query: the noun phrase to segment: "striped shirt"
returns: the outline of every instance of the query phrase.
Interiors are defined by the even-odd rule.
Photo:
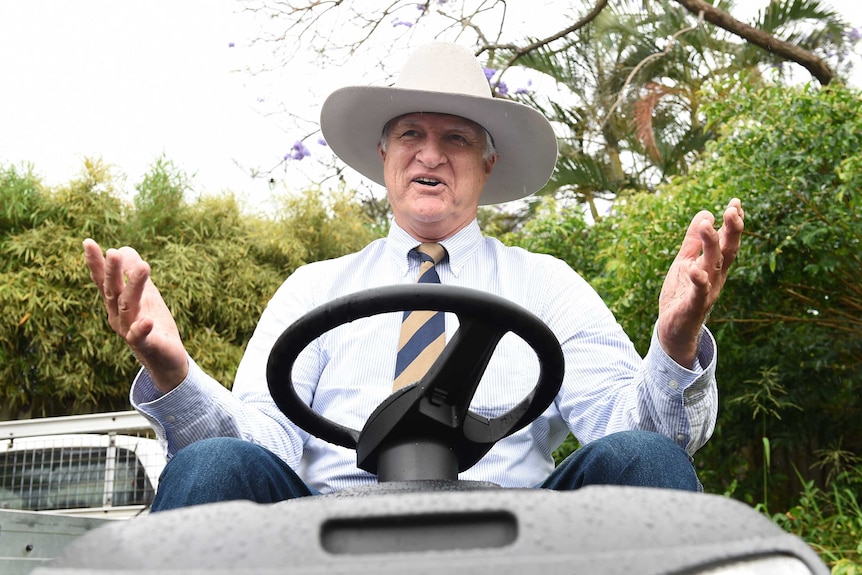
[[[461,474],[462,479],[490,481],[505,487],[530,487],[541,483],[553,469],[552,453],[570,431],[584,444],[617,431],[639,429],[660,432],[693,454],[711,436],[716,418],[715,343],[709,331],[703,327],[695,371],[681,367],[663,352],[654,332],[648,355],[643,360],[597,293],[565,263],[554,257],[505,246],[495,239],[483,237],[476,222],[442,242],[449,256],[436,267],[442,283],[487,291],[517,303],[544,320],[561,342],[567,368],[562,388],[550,407],[530,425],[498,443],[478,464]],[[355,452],[325,443],[298,428],[281,413],[269,394],[265,373],[268,356],[277,337],[299,316],[337,297],[369,288],[414,282],[421,261],[409,251],[419,243],[393,223],[387,238],[373,242],[360,252],[303,266],[285,280],[269,302],[246,349],[230,392],[206,374],[190,359],[190,372],[180,387],[160,396],[144,369],[131,387],[131,404],[150,420],[169,456],[187,444],[206,437],[231,436],[258,443],[280,456],[311,486],[325,493],[374,481],[373,476],[357,468]],[[391,393],[401,319],[399,312],[358,320],[322,335],[302,352],[294,365],[293,380],[299,395],[317,412],[334,422],[359,430],[373,410]],[[502,339],[485,372],[470,409],[485,417],[497,416],[517,404],[537,383],[538,363],[532,350],[516,336],[509,334]],[[457,328],[457,317],[447,313],[446,326],[448,338]]]

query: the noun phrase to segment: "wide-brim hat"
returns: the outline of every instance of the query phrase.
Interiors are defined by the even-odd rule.
[[[542,188],[551,177],[557,158],[557,143],[553,128],[545,117],[535,109],[517,102],[492,96],[489,82],[480,63],[469,50],[451,43],[435,42],[418,48],[408,59],[395,85],[390,87],[360,86],[344,87],[333,92],[324,102],[321,112],[321,128],[323,136],[334,153],[349,166],[373,181],[385,186],[382,161],[377,149],[385,123],[401,115],[420,112],[455,115],[471,120],[482,126],[491,136],[499,156],[480,198],[480,204],[486,205],[506,202],[529,196]]]

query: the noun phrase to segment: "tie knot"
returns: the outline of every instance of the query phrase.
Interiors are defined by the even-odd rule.
[[[438,243],[424,243],[419,245],[416,249],[423,261],[430,261],[435,265],[441,261],[447,252],[444,247]]]

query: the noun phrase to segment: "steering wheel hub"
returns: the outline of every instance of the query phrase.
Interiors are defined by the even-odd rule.
[[[313,310],[288,327],[276,341],[267,364],[267,380],[274,401],[287,417],[311,434],[331,443],[357,450],[357,466],[378,476],[380,481],[455,479],[458,473],[477,463],[496,442],[528,425],[550,405],[560,388],[564,372],[564,360],[557,337],[540,319],[522,307],[508,300],[479,290],[435,284],[409,284],[371,289],[341,297]],[[316,413],[296,394],[291,377],[292,368],[299,354],[315,339],[339,325],[374,315],[414,309],[441,311],[457,314],[459,327],[439,357],[422,379],[395,392],[374,411],[361,431],[342,426]],[[540,376],[531,391],[514,407],[498,417],[485,418],[468,409],[499,340],[510,331],[521,338],[536,352]]]

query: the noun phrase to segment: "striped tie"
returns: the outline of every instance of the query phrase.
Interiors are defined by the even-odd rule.
[[[404,312],[399,340],[393,391],[418,381],[427,371],[445,347],[445,329],[444,312],[415,310]],[[423,243],[415,249],[421,259],[420,271],[416,283],[441,283],[434,265],[441,261],[446,253],[445,248],[436,243]]]

